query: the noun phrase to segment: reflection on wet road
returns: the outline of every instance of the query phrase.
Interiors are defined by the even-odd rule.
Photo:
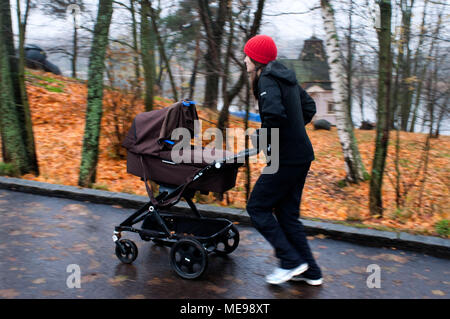
[[[304,283],[289,282],[279,286],[271,286],[265,283],[264,277],[277,264],[271,246],[252,228],[238,225],[241,239],[239,246],[230,256],[222,257],[210,253],[208,268],[200,279],[192,281],[179,278],[169,265],[169,248],[142,241],[136,234],[124,233],[125,237],[134,240],[139,250],[139,256],[132,265],[122,264],[114,254],[115,246],[111,238],[115,226],[124,220],[134,210],[124,208],[28,194],[0,189],[0,298],[450,298],[450,261],[421,254],[386,248],[367,247],[330,239],[322,235],[309,237],[311,247],[323,271],[325,283],[320,287],[311,287]],[[72,272],[67,272],[67,267],[72,264],[78,265],[81,272],[81,288],[68,288],[67,281]],[[367,280],[371,273],[366,270],[371,263],[380,266],[380,288],[368,288]]]

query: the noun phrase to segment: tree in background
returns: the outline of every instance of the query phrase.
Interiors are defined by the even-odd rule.
[[[34,5],[28,0],[26,1],[24,14],[22,17],[20,2],[21,1],[17,0],[16,7],[19,35],[19,46],[18,50],[19,55],[18,64],[18,81],[21,97],[16,99],[16,103],[18,112],[19,120],[21,124],[21,130],[26,149],[27,159],[31,171],[38,175],[39,173],[38,165],[32,128],[32,124],[31,115],[25,81],[25,48],[26,28],[30,10]]]
[[[149,21],[150,11],[151,9],[149,1],[141,1],[141,23],[140,34],[141,54],[141,58],[144,72],[145,86],[145,110],[150,112],[153,108],[154,94],[155,76],[156,78],[155,65],[155,35],[152,31],[151,23]]]
[[[217,109],[218,98],[219,94],[219,83],[220,77],[223,71],[222,59],[221,61],[224,30],[225,23],[227,18],[227,12],[229,11],[230,1],[228,0],[218,0],[218,6],[213,8],[210,2],[206,0],[198,0],[198,11],[206,34],[207,52],[204,57],[206,73],[204,98],[203,105],[207,108],[215,110]]]
[[[170,63],[170,58],[167,56],[163,40],[161,36],[159,25],[159,9],[158,13],[152,6],[150,1],[146,0],[149,4],[149,8],[153,30],[158,44],[159,53],[159,57],[162,62],[164,62],[165,67],[169,76],[170,83],[172,88],[172,97],[176,102],[178,98],[177,88],[173,76],[172,69]]]
[[[401,23],[398,28],[399,32],[399,36],[396,47],[397,49],[397,55],[393,61],[395,60],[394,71],[394,76],[391,103],[390,128],[394,128],[394,118],[399,116],[401,120],[400,124],[402,130],[406,130],[410,114],[411,100],[412,96],[410,93],[412,87],[411,82],[411,52],[410,48],[411,32],[411,24],[412,12],[414,4],[414,0],[401,0],[399,4],[401,15]]]
[[[353,125],[350,112],[351,108],[348,103],[351,99],[349,95],[348,87],[344,78],[345,73],[343,65],[343,57],[340,48],[339,38],[337,33],[333,8],[329,0],[321,0],[321,9],[326,36],[326,45],[327,57],[330,67],[330,76],[332,83],[334,101],[336,117],[336,124],[338,131],[339,138],[341,143],[345,161],[346,174],[346,180],[350,182],[355,183],[368,179],[368,174],[366,171],[360,155],[353,129]]]
[[[130,50],[124,50],[123,45],[110,43],[106,55],[106,66],[105,70],[109,85],[107,97],[104,98],[103,105],[103,117],[108,125],[102,127],[102,136],[109,140],[109,145],[106,150],[108,157],[118,159],[126,159],[126,149],[122,147],[122,143],[126,136],[133,122],[133,119],[141,109],[139,107],[140,93],[140,87],[136,83],[133,72],[127,72],[127,65],[122,63],[122,61],[130,61]]]
[[[0,47],[1,52],[0,57],[1,81],[0,79],[1,91],[0,105],[1,111],[0,128],[2,140],[2,151],[5,162],[11,162],[15,167],[17,174],[24,174],[32,172],[37,176],[39,172],[36,154],[31,117],[24,79],[24,47],[26,23],[31,4],[27,0],[25,17],[21,16],[19,0],[17,3],[17,12],[19,27],[19,42],[20,46],[19,59],[16,58],[12,28],[10,1],[1,1],[0,16]]]
[[[369,204],[370,214],[375,215],[382,216],[383,212],[382,197],[382,184],[388,146],[389,139],[390,119],[390,108],[391,88],[392,66],[391,43],[391,21],[392,9],[390,0],[378,0],[380,12],[378,31],[379,51],[378,74],[377,116],[376,131],[375,152],[372,165],[372,172],[370,182]]]
[[[99,0],[97,19],[94,30],[94,37],[92,43],[89,65],[88,76],[88,90],[85,131],[83,140],[82,155],[78,182],[79,186],[89,186],[96,181],[96,171],[98,159],[99,147],[100,127],[102,115],[103,83],[103,76],[105,68],[104,62],[105,58],[106,48],[108,44],[108,35],[112,17],[113,9],[112,4],[113,0]]]
[[[178,4],[177,9],[166,16],[160,19],[161,27],[166,31],[165,36],[165,45],[166,49],[172,57],[175,68],[177,68],[180,78],[179,84],[180,96],[184,98],[194,99],[194,95],[196,84],[196,80],[201,67],[200,62],[202,54],[201,43],[202,36],[201,29],[201,24],[197,11],[191,9],[197,7],[197,0],[181,0]],[[188,70],[191,65],[191,75],[187,78],[184,77]]]
[[[223,105],[219,115],[217,126],[219,129],[224,130],[228,126],[229,108],[232,102],[239,94],[246,83],[248,75],[244,63],[237,60],[233,48],[235,47],[234,43],[237,39],[244,38],[242,43],[238,42],[239,51],[241,51],[244,43],[257,34],[260,28],[265,4],[265,0],[258,0],[255,12],[253,14],[253,19],[251,19],[251,3],[248,1],[239,1],[239,9],[237,13],[230,12],[228,16],[230,28],[224,66],[222,89]],[[240,67],[240,75],[237,81],[228,89],[230,63],[231,59]],[[236,20],[237,27],[243,34],[243,36],[239,35],[235,36],[233,28],[235,24],[234,20]],[[247,99],[244,99],[247,111],[251,105],[247,105]]]
[[[51,0],[49,1],[40,1],[40,5],[43,11],[48,14],[54,16],[59,19],[65,19],[68,14],[72,15],[73,28],[72,39],[72,50],[70,51],[64,50],[60,48],[56,50],[65,54],[69,57],[71,61],[72,77],[75,78],[77,77],[77,65],[79,46],[79,36],[78,32],[79,16],[78,16],[81,12],[85,11],[85,7],[84,0]]]

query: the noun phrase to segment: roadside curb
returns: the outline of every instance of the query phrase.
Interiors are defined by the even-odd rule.
[[[415,235],[404,232],[394,232],[354,227],[326,222],[300,219],[303,224],[308,235],[324,234],[332,238],[348,241],[368,246],[378,246],[392,247],[421,252],[439,257],[450,258],[450,240],[433,236]],[[138,208],[148,202],[148,197],[135,195],[62,185],[52,184],[16,178],[0,177],[0,189],[5,189],[41,195],[66,198],[82,201],[87,201],[100,204],[119,205],[125,208]],[[197,209],[204,217],[219,217],[226,218],[232,221],[247,225],[251,224],[250,218],[244,210],[201,204],[196,204]],[[170,210],[170,211],[189,214],[190,209],[187,203],[181,201]]]

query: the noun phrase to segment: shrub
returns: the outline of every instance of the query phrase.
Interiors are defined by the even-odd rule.
[[[18,168],[13,164],[12,163],[8,163],[0,162],[0,176],[4,176],[19,177],[20,175]]]
[[[347,186],[347,181],[345,179],[341,179],[343,180],[339,180],[337,183],[337,186],[340,188],[342,188],[346,186]]]
[[[450,220],[444,219],[435,224],[435,229],[439,236],[448,237],[450,234]]]

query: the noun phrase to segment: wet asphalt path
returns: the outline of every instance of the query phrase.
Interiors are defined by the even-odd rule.
[[[111,238],[115,227],[135,210],[124,208],[35,195],[5,190],[0,190],[0,298],[287,298],[450,298],[450,260],[428,256],[424,254],[384,248],[367,247],[330,239],[320,235],[310,238],[310,244],[323,271],[325,283],[320,287],[312,287],[302,283],[289,282],[279,286],[270,286],[264,282],[264,276],[269,273],[276,264],[271,247],[253,228],[238,225],[241,239],[239,247],[230,256],[222,257],[211,254],[207,271],[198,281],[180,279],[171,268],[169,262],[169,248],[142,241],[137,234],[124,233],[124,237],[134,240],[139,249],[139,256],[132,265],[122,264],[114,254],[114,244]],[[66,271],[69,264],[79,265],[81,272],[81,288],[68,288],[66,282],[71,273]],[[366,270],[371,263],[380,266],[380,288],[368,288],[367,279],[372,273]]]

